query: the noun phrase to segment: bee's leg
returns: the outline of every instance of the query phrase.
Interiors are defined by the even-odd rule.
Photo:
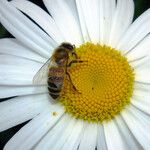
[[[87,61],[77,60],[73,60],[66,66],[69,67],[73,64],[76,63],[82,63]]]
[[[67,71],[66,74],[67,74],[72,85],[75,91],[77,91],[77,90],[73,83],[69,73]]]
[[[79,91],[76,88],[73,83],[70,75],[67,70],[68,67],[70,67],[72,63],[77,63],[78,61],[77,60],[73,60],[68,64],[68,61],[67,62],[68,65],[66,65],[66,69],[65,71],[67,76],[68,75],[69,79],[73,87],[73,88],[75,91]],[[71,63],[71,62],[73,62]],[[83,62],[83,61],[82,61]]]

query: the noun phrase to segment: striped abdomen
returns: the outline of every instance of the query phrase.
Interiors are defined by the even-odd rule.
[[[48,82],[47,80],[48,84],[48,88],[50,96],[54,99],[57,99],[59,97],[63,83],[65,72],[64,68],[60,67],[52,67],[49,69]]]

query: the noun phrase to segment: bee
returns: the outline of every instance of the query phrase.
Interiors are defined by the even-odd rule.
[[[65,42],[61,44],[54,50],[54,51],[52,55],[47,61],[39,70],[35,75],[33,79],[33,84],[47,84],[49,95],[55,100],[59,98],[60,94],[63,84],[65,76],[67,75],[74,89],[77,90],[75,86],[74,86],[69,73],[68,72],[68,67],[69,67],[74,63],[81,63],[84,61],[79,60],[77,55],[75,51],[75,45],[70,44],[70,43]],[[71,62],[70,59],[71,55],[74,59]]]

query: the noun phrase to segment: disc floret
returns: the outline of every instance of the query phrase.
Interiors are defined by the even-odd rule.
[[[103,122],[105,120],[109,120],[122,111],[130,102],[133,93],[134,79],[134,70],[129,64],[126,57],[125,57],[118,51],[112,48],[106,46],[102,46],[98,44],[97,45],[90,43],[85,43],[75,50],[77,54],[81,60],[86,61],[83,63],[73,65],[68,69],[73,83],[77,90],[77,91],[73,89],[71,84],[67,77],[65,78],[63,88],[61,94],[60,102],[65,106],[66,112],[72,115],[77,118],[89,121],[99,122]]]

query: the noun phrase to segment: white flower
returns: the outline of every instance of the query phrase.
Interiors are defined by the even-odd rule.
[[[0,21],[15,38],[5,39],[0,39],[0,98],[15,97],[0,103],[0,131],[3,131],[31,119],[20,131],[18,131],[6,145],[4,150],[26,150],[30,149],[43,150],[78,150],[93,150],[112,150],[116,149],[121,150],[142,150],[150,150],[150,72],[149,53],[150,43],[150,10],[148,10],[132,23],[134,11],[134,4],[132,0],[117,0],[117,4],[115,0],[43,0],[45,5],[51,16],[40,8],[29,1],[23,0],[13,0],[9,2],[5,0],[0,0]],[[46,85],[40,86],[33,85],[32,80],[35,74],[51,55],[53,51],[58,45],[65,41],[74,43],[77,47],[85,42],[98,43],[120,50],[123,55],[127,58],[130,65],[134,68],[135,76],[133,95],[131,99],[131,103],[116,116],[108,122],[105,121],[101,123],[87,122],[73,117],[67,114],[62,106],[58,104],[51,104]]]

